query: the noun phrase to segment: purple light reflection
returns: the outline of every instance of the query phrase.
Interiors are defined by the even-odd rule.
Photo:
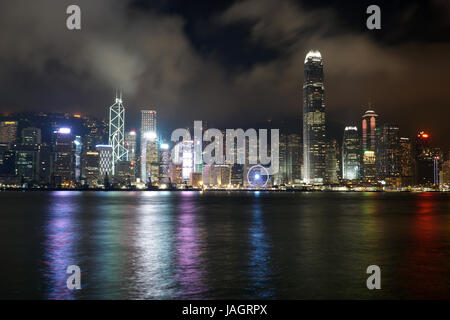
[[[78,265],[80,262],[75,259],[76,255],[76,242],[79,236],[79,232],[76,217],[79,208],[76,205],[77,201],[74,201],[75,192],[51,192],[51,200],[46,218],[46,223],[44,227],[45,240],[44,243],[44,275],[49,285],[46,289],[47,299],[66,300],[75,298],[74,291],[68,289],[66,283],[67,279],[70,275],[66,273],[67,267],[71,265]]]
[[[207,287],[204,281],[204,275],[202,253],[202,241],[200,238],[201,233],[196,221],[195,198],[192,198],[193,193],[189,192],[182,192],[182,196],[181,203],[179,207],[179,211],[176,235],[177,233],[176,250],[177,256],[176,273],[176,277],[180,287],[180,292],[181,298],[186,298],[193,299],[202,297],[202,293],[207,292]]]

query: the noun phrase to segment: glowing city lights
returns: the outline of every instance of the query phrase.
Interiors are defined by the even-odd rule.
[[[60,128],[58,131],[59,134],[69,134],[71,133],[71,129],[69,128]]]

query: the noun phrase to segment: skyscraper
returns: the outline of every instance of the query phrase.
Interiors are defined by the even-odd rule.
[[[116,96],[114,104],[110,107],[109,118],[109,143],[112,147],[113,152],[112,157],[112,171],[114,175],[114,168],[115,164],[119,161],[124,161],[128,160],[128,153],[125,147],[124,133],[125,123],[125,110],[123,105],[123,101],[121,95],[120,97]]]
[[[24,128],[22,131],[22,144],[30,145],[31,144],[35,145],[36,144],[41,144],[42,141],[41,136],[41,129],[37,128],[30,127],[28,128]]]
[[[360,143],[360,139],[357,127],[351,126],[345,127],[343,142],[342,147],[342,178],[345,180],[355,180],[360,178],[360,169],[361,163],[360,159],[361,153]]]
[[[82,175],[85,180],[85,185],[89,188],[95,188],[98,186],[99,174],[99,151],[85,151],[83,155],[83,160]]]
[[[414,169],[413,163],[412,144],[410,138],[402,137],[400,139],[400,173],[402,181],[402,186],[408,186],[413,185]]]
[[[203,146],[202,144],[203,138],[201,135],[203,129],[202,126],[202,122],[200,121],[195,121],[194,124],[194,142],[195,140],[194,149],[194,172],[197,173],[202,173],[203,162],[202,158]],[[196,136],[199,132],[201,136]]]
[[[442,163],[442,151],[438,148],[432,148],[431,143],[431,138],[430,134],[422,131],[417,134],[415,142],[415,184],[418,185],[425,186],[438,185],[439,181],[439,173],[440,167]]]
[[[128,160],[131,162],[135,162],[136,160],[136,152],[137,140],[137,136],[136,131],[132,130],[132,131],[127,132],[125,136],[125,146],[128,152]]]
[[[140,145],[141,149],[141,180],[145,183],[151,182],[152,183],[158,182],[159,176],[159,147],[157,131],[157,113],[153,110],[141,110],[141,141]]]
[[[16,121],[4,121],[0,122],[0,143],[15,143],[16,141],[17,136],[18,122]]]
[[[301,183],[301,174],[302,160],[301,156],[302,152],[301,139],[299,134],[292,133],[287,136],[287,142],[286,163],[287,169],[286,168],[287,183],[291,184]]]
[[[113,147],[110,145],[97,145],[96,148],[99,155],[99,178],[103,181],[107,176],[110,183],[111,180],[112,182],[113,168]]]
[[[160,163],[159,178],[159,182],[162,184],[167,184],[171,181],[169,181],[170,175],[169,177],[170,159],[170,149],[168,144],[163,142],[160,146]]]
[[[401,158],[400,151],[401,153],[400,140],[399,127],[396,125],[384,124],[380,136],[378,158],[379,168],[378,172],[379,177],[385,179],[389,184],[389,181],[394,182],[394,180],[398,181],[397,185],[400,185],[401,167]]]
[[[322,184],[325,177],[325,147],[326,143],[325,130],[325,113],[324,90],[324,84],[323,61],[319,51],[310,51],[306,56],[304,63],[303,107],[303,132],[304,182],[314,184]]]
[[[339,182],[338,177],[339,166],[338,155],[338,147],[337,142],[334,138],[327,143],[326,150],[326,182],[329,184],[336,184]]]
[[[184,140],[182,143],[182,179],[183,183],[189,183],[191,172],[193,172],[194,168],[194,156],[193,149],[194,141],[190,140]]]
[[[377,126],[377,119],[378,115],[372,110],[368,110],[362,117],[362,175],[365,181],[374,181],[376,176],[376,162],[377,138],[376,134]]]
[[[56,136],[54,148],[55,156],[54,163],[55,161],[54,170],[54,182],[55,186],[67,187],[73,184],[74,174],[74,161],[73,150],[74,152],[73,143],[73,136],[70,128],[61,128],[55,132]]]

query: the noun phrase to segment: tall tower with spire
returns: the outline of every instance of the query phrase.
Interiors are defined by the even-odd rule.
[[[322,57],[319,51],[310,51],[306,56],[304,63],[303,105],[303,157],[304,161],[303,176],[303,180],[309,184],[322,184],[325,177],[325,151],[326,143],[325,120],[324,83],[323,62]]]
[[[116,163],[119,161],[128,161],[128,152],[125,146],[125,138],[124,134],[125,124],[125,109],[123,105],[122,92],[118,95],[116,91],[115,103],[110,107],[109,112],[109,143],[112,147],[113,153],[113,173],[114,175]]]

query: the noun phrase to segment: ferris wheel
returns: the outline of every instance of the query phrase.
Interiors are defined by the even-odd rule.
[[[247,175],[247,179],[248,183],[251,188],[264,188],[266,185],[270,177],[268,170],[264,167],[260,165],[256,165],[252,167],[248,171]]]

